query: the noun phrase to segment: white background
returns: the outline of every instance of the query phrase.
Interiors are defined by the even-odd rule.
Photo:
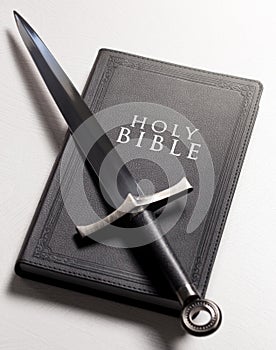
[[[121,349],[144,350],[151,349],[188,350],[211,349],[276,349],[276,297],[275,267],[276,261],[275,214],[275,170],[276,52],[275,48],[276,26],[274,1],[233,0],[229,1],[148,1],[144,0],[122,1],[1,0],[0,5],[0,124],[0,206],[1,210],[0,241],[0,349],[32,350],[57,349]],[[15,261],[56,155],[61,146],[66,128],[54,104],[44,86],[17,32],[12,13],[13,8],[17,10],[32,24],[56,56],[79,90],[83,88],[98,50],[103,46],[188,66],[260,80],[265,85],[259,113],[221,243],[207,294],[222,307],[224,317],[221,329],[214,335],[200,339],[187,335],[183,336],[176,318],[19,278],[12,272]]]

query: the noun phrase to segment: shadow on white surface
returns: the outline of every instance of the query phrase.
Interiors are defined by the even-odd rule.
[[[27,298],[34,303],[34,307],[37,302],[48,305],[52,303],[52,307],[57,304],[56,308],[63,307],[72,309],[77,313],[91,313],[91,317],[95,316],[110,320],[114,323],[117,319],[130,323],[142,324],[144,328],[156,333],[159,339],[154,340],[159,343],[158,349],[171,350],[174,348],[174,344],[180,339],[185,337],[186,333],[181,329],[178,317],[169,316],[156,312],[143,309],[133,306],[122,304],[117,301],[113,301],[96,297],[72,290],[58,287],[43,283],[22,278],[16,275],[13,275],[8,286],[7,291],[9,295],[23,301]]]

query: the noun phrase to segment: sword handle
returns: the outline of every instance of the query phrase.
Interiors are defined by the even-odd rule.
[[[143,226],[143,234],[152,236],[154,241],[147,246],[161,272],[167,280],[177,297],[182,307],[181,316],[181,322],[184,329],[191,334],[198,336],[202,336],[210,334],[216,331],[220,325],[221,321],[221,312],[218,306],[213,302],[206,299],[202,299],[197,291],[190,281],[184,270],[179,263],[175,255],[171,249],[166,237],[161,234],[161,229],[155,220],[153,213],[145,209],[144,211],[133,217],[132,222],[136,226]],[[204,311],[208,313],[209,317],[208,321],[203,324],[197,324],[194,320],[200,311]]]

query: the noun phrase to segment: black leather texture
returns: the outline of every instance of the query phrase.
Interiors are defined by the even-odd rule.
[[[185,210],[172,229],[166,234],[166,238],[175,255],[193,283],[201,294],[205,295],[208,283],[248,144],[258,109],[262,89],[262,85],[257,81],[194,69],[108,49],[101,49],[99,53],[90,75],[83,95],[87,104],[93,113],[119,104],[135,102],[144,102],[165,106],[184,116],[199,130],[211,154],[214,172],[214,194],[208,211],[196,229],[189,234],[187,228],[194,212],[199,195],[199,176],[197,171],[196,160],[187,158],[188,150],[180,145],[183,156],[178,157],[185,170],[187,177],[194,187],[193,192],[187,196]],[[61,180],[60,175],[61,158],[71,136],[67,135],[64,146],[54,166],[21,250],[15,268],[17,274],[81,290],[105,296],[109,294],[114,299],[119,297],[132,303],[139,301],[148,305],[158,305],[163,310],[178,310],[179,306],[175,296],[167,282],[159,272],[158,264],[146,247],[128,248],[118,248],[105,245],[95,241],[83,242],[79,239],[75,226],[64,205],[60,189],[60,181],[65,182],[65,190],[71,188],[75,173],[81,163],[81,159],[76,149],[72,150],[70,160],[66,166],[66,178]],[[168,184],[164,173],[151,161],[138,158],[129,162],[128,167],[136,179],[150,179],[157,191],[166,188]],[[97,181],[86,168],[84,172],[84,184],[89,201],[101,217],[105,216],[108,210],[98,190]],[[109,132],[110,140],[116,145],[118,129]],[[85,217],[82,208],[78,203],[76,194],[76,210]],[[193,156],[202,157],[203,144]],[[147,134],[154,138],[154,132],[150,129]],[[184,118],[181,130],[186,130]],[[170,124],[169,114],[165,123]],[[195,143],[199,142],[195,134]],[[183,205],[181,200],[177,205]]]

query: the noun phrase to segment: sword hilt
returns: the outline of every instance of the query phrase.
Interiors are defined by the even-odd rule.
[[[89,225],[81,226],[76,227],[78,231],[82,237],[86,237],[101,229],[110,224],[121,218],[125,215],[130,213],[134,213],[136,214],[144,210],[148,206],[154,204],[163,203],[165,199],[169,198],[172,200],[176,199],[192,190],[192,186],[188,181],[186,177],[183,177],[177,184],[155,194],[138,197],[133,195],[129,193],[121,205],[114,211],[110,214],[104,218],[96,222]]]
[[[190,282],[185,272],[179,263],[161,229],[156,221],[153,212],[147,209],[150,204],[160,202],[167,198],[171,197],[174,199],[192,190],[192,187],[185,177],[175,185],[161,192],[148,196],[138,197],[128,194],[126,198],[119,208],[103,219],[90,225],[84,226],[76,226],[82,237],[90,236],[94,232],[104,227],[117,220],[128,213],[135,213],[131,219],[131,223],[136,227],[143,227],[139,235],[145,235],[152,243],[147,245],[154,262],[160,269],[176,295],[182,307],[181,316],[181,323],[184,329],[192,335],[201,336],[207,335],[213,333],[219,326],[221,322],[221,312],[218,306],[213,302],[206,299],[202,299],[196,289]],[[199,324],[194,320],[201,311],[207,312],[209,316],[209,320],[203,324]]]

